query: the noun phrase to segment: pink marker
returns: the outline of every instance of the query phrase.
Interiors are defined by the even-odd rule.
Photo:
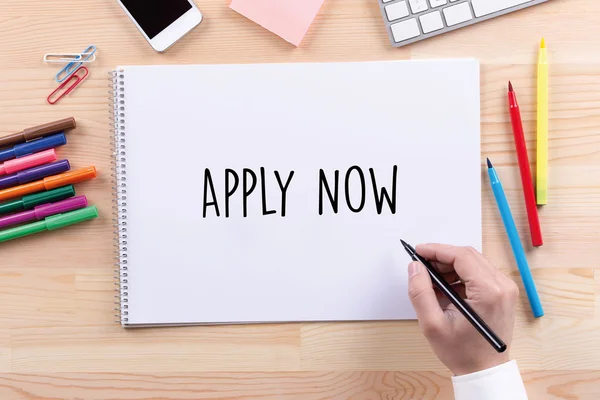
[[[0,218],[0,228],[4,228],[10,226],[19,224],[35,220],[42,220],[50,216],[76,210],[86,207],[88,204],[86,196],[79,196],[53,203],[38,206],[31,210],[11,215],[8,215]]]
[[[0,175],[11,174],[34,167],[40,166],[57,160],[55,149],[50,149],[42,152],[32,154],[27,156],[7,161],[0,165]]]

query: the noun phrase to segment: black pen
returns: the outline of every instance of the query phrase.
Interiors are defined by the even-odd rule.
[[[418,254],[412,246],[401,240],[403,246],[413,261],[421,262],[427,269],[435,285],[456,307],[475,328],[494,348],[499,354],[506,350],[507,346],[481,318],[458,294],[443,278],[437,270],[425,259]]]

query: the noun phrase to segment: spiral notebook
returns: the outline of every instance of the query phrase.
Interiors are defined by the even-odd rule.
[[[115,239],[118,248],[119,320],[124,327],[319,321],[363,321],[413,319],[415,315],[407,294],[407,266],[410,261],[399,243],[401,238],[411,243],[431,241],[481,247],[481,177],[479,97],[479,63],[473,60],[437,60],[341,63],[153,66],[120,66],[112,73],[115,159],[115,210],[118,227]]]

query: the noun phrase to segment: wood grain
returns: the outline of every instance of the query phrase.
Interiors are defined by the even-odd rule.
[[[540,249],[526,249],[547,314],[543,319],[532,321],[524,294],[519,304],[512,355],[519,362],[531,399],[600,399],[600,127],[600,4],[593,0],[558,0],[401,49],[390,48],[376,0],[327,0],[300,48],[295,48],[227,8],[227,0],[197,1],[206,17],[202,25],[165,54],[152,52],[114,0],[85,1],[53,0],[19,2],[0,0],[0,135],[9,134],[29,126],[69,116],[77,117],[78,128],[60,154],[78,167],[95,164],[101,173],[97,180],[78,185],[77,190],[99,206],[101,217],[94,222],[2,245],[0,263],[0,400],[246,399],[356,399],[452,399],[450,374],[432,353],[415,322],[263,325],[256,326],[171,328],[125,331],[113,322],[114,295],[107,88],[107,72],[118,65],[340,61],[473,57],[481,61],[482,157],[491,156],[500,171],[524,242],[528,243],[528,229],[506,103],[506,85],[509,78],[518,90],[531,158],[535,153],[535,64],[539,39],[545,35],[551,57],[550,148],[550,202],[540,212],[546,244]],[[98,60],[90,66],[90,77],[76,92],[54,107],[44,101],[56,85],[52,78],[58,69],[41,62],[44,52],[79,51],[93,43],[99,47]],[[483,184],[484,252],[505,272],[521,283],[490,189]]]
[[[131,400],[154,399],[193,400],[200,399],[290,400],[294,399],[319,400],[371,400],[375,399],[396,400],[449,400],[453,399],[449,373],[443,372],[381,372],[315,371],[309,372],[240,373],[236,372],[207,373],[200,375],[182,373],[158,374],[142,374],[76,373],[27,375],[19,374],[0,374],[0,396],[5,399],[24,400],[54,400],[58,399],[81,400]],[[560,371],[528,372],[523,374],[528,386],[528,394],[531,399],[544,399],[551,400],[566,399],[597,400],[599,371],[578,371]]]

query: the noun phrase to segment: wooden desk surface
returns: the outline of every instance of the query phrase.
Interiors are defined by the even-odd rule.
[[[553,0],[549,3],[402,49],[389,46],[376,0],[327,0],[302,45],[296,49],[227,8],[227,0],[197,0],[207,19],[200,27],[164,55],[152,52],[114,0],[86,1],[66,0],[0,1],[0,134],[5,135],[39,123],[74,115],[80,125],[60,153],[78,167],[96,164],[101,174],[97,180],[77,186],[101,210],[101,219],[84,225],[3,245],[0,251],[0,399],[100,399],[105,400],[138,399],[449,399],[453,397],[448,371],[435,358],[414,322],[274,325],[267,326],[207,327],[125,331],[113,322],[114,293],[110,189],[107,72],[118,64],[227,63],[412,59],[450,57],[475,57],[482,61],[482,152],[498,164],[521,232],[528,232],[515,154],[505,101],[508,78],[518,87],[530,152],[535,155],[535,63],[540,36],[546,36],[551,59],[550,204],[542,209],[541,216],[546,243],[541,249],[527,249],[547,315],[538,321],[531,320],[524,294],[520,305],[512,356],[519,360],[531,399],[600,399],[600,111],[600,3],[594,0]],[[53,88],[56,69],[41,62],[45,52],[81,51],[90,44],[98,45],[98,61],[90,65],[90,79],[70,97],[53,107],[44,102]],[[488,187],[484,185],[484,253],[520,282],[505,233]]]

